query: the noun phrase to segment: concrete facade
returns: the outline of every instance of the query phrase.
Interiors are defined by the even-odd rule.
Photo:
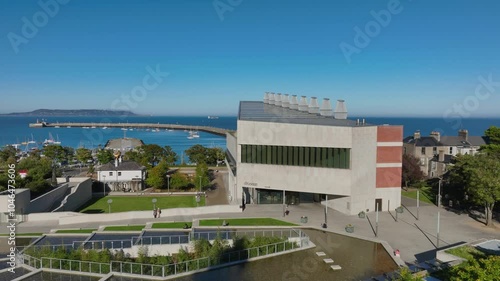
[[[253,117],[244,110],[248,102],[241,102],[240,107],[240,115],[237,122],[237,135],[227,135],[227,148],[228,158],[234,158],[237,168],[235,173],[230,173],[229,180],[230,194],[237,202],[258,203],[257,190],[282,190],[289,192],[311,193],[315,195],[316,201],[320,201],[320,196],[329,195],[327,206],[347,214],[356,214],[361,211],[370,212],[375,210],[376,199],[382,200],[380,208],[387,209],[389,202],[392,209],[400,206],[402,147],[402,126],[378,126],[350,120],[335,119],[331,117],[320,117],[316,114],[304,113],[289,109],[284,109],[280,106],[254,103],[250,104],[252,113],[273,116],[265,119]],[[242,161],[242,149],[243,145],[325,148],[331,149],[344,148],[349,149],[349,168],[337,168],[302,165],[288,165],[253,163]]]
[[[92,179],[85,177],[81,178],[70,178],[69,181],[71,187],[70,194],[66,196],[62,201],[60,206],[53,210],[53,212],[68,211],[72,211],[76,210],[87,202],[92,198]]]

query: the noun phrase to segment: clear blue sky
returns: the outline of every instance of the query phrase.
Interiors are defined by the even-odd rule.
[[[342,42],[355,46],[356,25],[363,30],[373,18],[370,11],[388,10],[388,0],[309,1],[305,0],[218,0],[220,4],[240,3],[219,16],[212,0],[164,0],[122,1],[72,0],[59,7],[59,11],[33,34],[23,35],[24,16],[32,23],[36,17],[43,23],[43,10],[37,1],[0,0],[0,113],[33,110],[39,108],[90,108],[109,109],[118,105],[122,95],[130,96],[133,88],[142,85],[147,66],[169,73],[162,83],[129,108],[136,113],[160,115],[236,115],[239,100],[261,100],[265,91],[269,91],[346,100],[349,114],[360,116],[440,116],[455,105],[470,101],[479,82],[478,77],[492,75],[493,81],[500,81],[500,16],[500,1],[424,0],[401,0],[398,13],[357,53],[353,54],[349,64],[339,46]],[[499,116],[500,85],[495,85],[493,94],[467,107],[471,117]],[[17,44],[17,54],[11,42],[14,34],[27,40]]]

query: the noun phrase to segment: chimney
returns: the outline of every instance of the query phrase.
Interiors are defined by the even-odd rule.
[[[300,102],[298,106],[298,110],[301,111],[309,112],[308,111],[308,107],[307,98],[306,96],[302,96]]]
[[[279,94],[275,95],[275,103],[273,103],[277,106],[281,106],[282,104],[281,93],[277,93]]]
[[[458,131],[458,136],[463,138],[465,140],[463,141],[468,141],[468,130],[464,129],[462,129]]]
[[[123,159],[123,156],[120,156],[119,159],[119,164],[121,164]]]
[[[439,143],[440,139],[440,133],[437,131],[432,131],[430,134],[430,136],[437,140]]]
[[[438,159],[439,162],[444,162],[444,150],[439,150],[439,154]]]
[[[289,94],[284,94],[282,97],[282,107],[284,108],[288,108],[290,107],[289,98]]]
[[[115,158],[115,167],[118,167],[118,158]]]
[[[268,96],[268,104],[273,105],[274,105],[275,101],[274,98],[275,100],[275,96],[273,92],[270,92]]]
[[[290,109],[298,110],[298,104],[297,95],[292,95],[290,99],[290,101],[289,105]]]
[[[323,116],[333,116],[333,112],[331,104],[329,98],[324,98],[320,109],[320,114]]]
[[[344,100],[337,100],[337,102],[334,113],[334,118],[337,119],[347,119],[347,111]],[[364,122],[363,123],[364,125]]]
[[[269,92],[265,92],[264,99],[263,100],[264,104],[268,104],[269,102]]]
[[[420,139],[421,136],[420,131],[421,130],[418,130],[414,132],[413,138],[416,140],[416,139]]]
[[[358,127],[360,124],[360,119],[357,119],[356,124]]]
[[[317,99],[316,97],[311,97],[309,107],[308,112],[312,114],[318,114],[320,113],[320,109],[318,104]]]

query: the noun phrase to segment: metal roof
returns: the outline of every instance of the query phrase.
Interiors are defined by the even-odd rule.
[[[360,126],[376,126],[372,124],[357,125],[357,120],[341,119],[336,119],[332,117],[322,116],[318,114],[313,114],[305,112],[274,105],[266,104],[260,101],[241,101],[239,109],[238,120],[264,122],[286,123],[312,125],[333,126],[362,127]]]

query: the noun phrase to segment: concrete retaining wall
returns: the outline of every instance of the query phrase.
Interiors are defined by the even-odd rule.
[[[54,203],[56,201],[60,200],[66,193],[69,188],[69,183],[65,183],[53,190],[31,201],[28,207],[28,213],[48,212]]]
[[[76,210],[92,198],[92,180],[89,178],[70,178],[70,183],[79,183],[73,187],[71,193],[65,197],[66,203],[57,208],[52,212],[67,211],[72,211]]]

